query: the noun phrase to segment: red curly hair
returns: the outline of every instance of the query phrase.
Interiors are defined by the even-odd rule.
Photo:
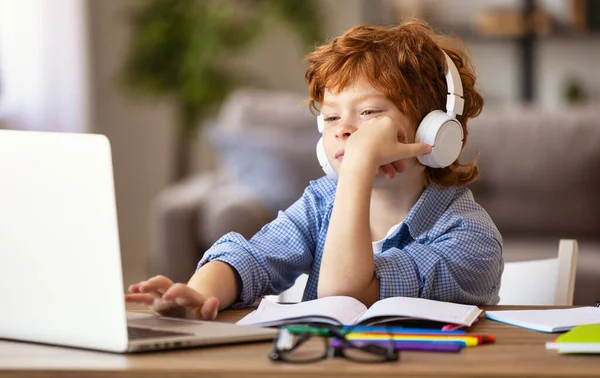
[[[457,116],[463,127],[463,148],[467,140],[467,120],[479,116],[483,105],[483,98],[474,88],[476,75],[465,47],[458,39],[436,34],[428,24],[419,20],[409,20],[397,26],[389,27],[363,25],[355,26],[329,43],[319,46],[304,59],[309,65],[305,74],[305,80],[309,87],[310,97],[308,101],[312,110],[319,113],[318,107],[323,101],[325,89],[338,90],[345,88],[358,78],[364,77],[378,90],[385,94],[415,126],[419,124],[422,118],[430,112],[437,109],[445,109],[447,88],[445,73],[447,69],[442,49],[451,57],[460,74],[465,102],[463,115]],[[470,184],[479,177],[475,158],[472,162],[462,163],[457,160],[445,168],[426,168],[427,184],[435,183],[446,187]]]

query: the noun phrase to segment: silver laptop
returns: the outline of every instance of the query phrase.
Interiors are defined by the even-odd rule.
[[[117,352],[128,352],[273,339],[277,330],[222,323],[168,319],[149,314],[127,313],[125,305],[110,143],[103,135],[0,130],[0,338]]]

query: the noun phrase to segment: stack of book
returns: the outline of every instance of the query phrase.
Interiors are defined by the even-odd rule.
[[[546,343],[546,348],[555,350],[559,353],[564,354],[600,354],[600,324],[592,324],[590,325],[583,325],[577,326],[571,330],[563,334],[553,341]]]

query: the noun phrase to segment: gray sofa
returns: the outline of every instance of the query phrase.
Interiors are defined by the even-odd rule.
[[[509,108],[488,110],[470,124],[470,135],[463,157],[472,157],[478,149],[480,156],[478,164],[482,178],[471,185],[475,198],[489,213],[501,232],[504,240],[504,256],[506,261],[518,261],[554,257],[558,251],[559,238],[578,239],[579,249],[574,298],[574,304],[587,305],[600,298],[600,199],[598,195],[600,183],[600,109],[589,106],[546,110],[542,111],[531,108]]]
[[[471,159],[477,151],[481,178],[471,186],[477,201],[488,211],[503,235],[505,261],[513,261],[553,257],[557,255],[559,238],[576,238],[580,244],[574,303],[585,305],[600,299],[600,198],[597,194],[600,181],[600,111],[591,107],[541,111],[524,108],[488,109],[470,124],[469,142],[463,153],[463,159]],[[224,233],[234,230],[249,238],[276,215],[277,210],[285,208],[298,198],[309,181],[322,175],[314,151],[318,136],[314,118],[305,106],[300,106],[305,95],[245,89],[236,92],[222,108],[217,126],[204,131],[218,155],[221,163],[218,171],[195,176],[167,188],[159,194],[153,204],[151,214],[152,239],[151,274],[165,274],[177,281],[186,281],[193,272],[202,253]]]

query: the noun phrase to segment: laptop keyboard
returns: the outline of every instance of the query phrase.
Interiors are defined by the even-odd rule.
[[[177,332],[157,330],[145,328],[134,327],[128,326],[128,335],[130,340],[136,340],[149,338],[171,337],[176,336],[193,336],[193,333]]]

